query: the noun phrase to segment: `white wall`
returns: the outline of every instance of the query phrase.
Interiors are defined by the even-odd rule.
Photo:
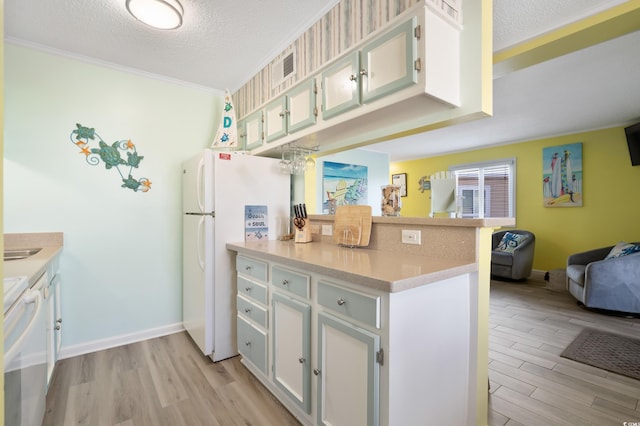
[[[76,352],[100,342],[111,341],[177,326],[181,321],[181,162],[209,145],[219,121],[222,93],[105,67],[20,46],[7,44],[5,50],[4,232],[63,232],[65,243],[60,266],[62,282],[63,349],[76,348]],[[143,193],[120,187],[121,181],[115,169],[105,170],[104,163],[91,167],[69,138],[77,123],[93,128],[108,144],[130,138],[144,159],[132,173],[135,178],[146,177],[152,181],[151,191]]]
[[[358,165],[364,166],[368,166],[368,200],[367,204],[372,207],[372,214],[376,216],[381,216],[381,191],[380,187],[391,183],[389,160],[388,154],[380,153],[363,149],[354,149],[317,158],[315,170],[315,180],[316,214],[322,214],[323,190],[323,171],[324,161]]]

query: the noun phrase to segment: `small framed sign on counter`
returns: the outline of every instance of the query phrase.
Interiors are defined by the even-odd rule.
[[[397,174],[392,174],[392,184],[395,185],[399,185],[401,188],[400,193],[401,197],[406,197],[407,195],[407,174],[405,173],[401,173]]]
[[[268,240],[268,217],[267,206],[259,206],[245,205],[245,241],[260,240]]]

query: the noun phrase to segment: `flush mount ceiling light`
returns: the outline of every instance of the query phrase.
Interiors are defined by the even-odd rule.
[[[182,25],[182,18],[184,11],[178,0],[126,0],[126,7],[130,14],[140,21],[155,28],[162,29],[176,29]]]

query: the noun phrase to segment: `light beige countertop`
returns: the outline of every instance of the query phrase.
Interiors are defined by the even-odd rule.
[[[291,241],[252,241],[250,242],[228,243],[226,248],[248,256],[252,256],[315,273],[392,293],[410,289],[463,274],[477,271],[477,265],[466,261],[404,254],[364,248],[349,248],[327,243],[313,242],[304,244]]]
[[[4,249],[15,249],[42,248],[41,251],[25,259],[5,261],[3,273],[4,277],[27,276],[29,280],[29,284],[33,285],[46,270],[47,266],[51,263],[62,250],[63,244],[63,233],[22,233],[20,234],[4,234]]]

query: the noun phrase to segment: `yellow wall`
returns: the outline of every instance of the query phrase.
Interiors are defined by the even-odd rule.
[[[619,241],[640,241],[640,223],[638,219],[640,208],[640,166],[631,166],[623,127],[613,128],[470,151],[436,157],[391,163],[390,173],[407,173],[408,196],[403,199],[402,216],[428,216],[430,191],[419,192],[418,180],[435,172],[448,169],[451,165],[516,157],[516,227],[533,231],[536,236],[534,269],[545,271],[564,267],[568,254],[614,244]],[[583,142],[583,206],[570,208],[544,208],[542,198],[542,148],[566,143]]]

